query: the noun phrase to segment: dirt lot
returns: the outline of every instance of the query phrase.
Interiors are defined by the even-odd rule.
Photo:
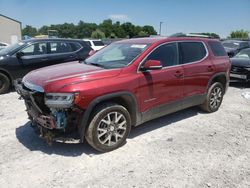
[[[0,187],[116,187],[242,187],[250,187],[250,99],[248,93],[243,97],[241,93],[250,92],[250,88],[246,88],[236,85],[237,87],[230,87],[218,112],[211,114],[204,113],[197,108],[192,108],[155,120],[133,129],[127,143],[121,148],[112,152],[103,154],[96,152],[86,144],[67,144],[57,143],[50,147],[34,133],[28,122],[23,102],[17,99],[18,95],[14,92],[0,96]]]

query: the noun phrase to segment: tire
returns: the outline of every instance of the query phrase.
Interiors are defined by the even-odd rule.
[[[214,82],[210,87],[207,94],[205,102],[201,105],[201,108],[205,111],[210,113],[214,112],[218,110],[222,102],[224,93],[224,88],[222,84],[218,82]]]
[[[10,80],[9,79],[5,74],[1,73],[0,74],[0,94],[4,94],[5,93],[9,90],[10,86]]]
[[[108,152],[116,149],[120,147],[126,143],[126,139],[130,133],[131,127],[131,118],[129,113],[127,109],[120,105],[113,103],[106,103],[96,108],[86,132],[85,137],[87,141],[92,147],[101,152]]]

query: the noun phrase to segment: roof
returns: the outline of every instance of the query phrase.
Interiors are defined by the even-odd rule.
[[[9,19],[18,23],[21,24],[21,22],[12,18],[8,17],[4,15],[0,14],[0,16],[4,17],[5,18]]]
[[[159,43],[173,41],[197,41],[195,40],[204,41],[219,41],[216,39],[205,38],[199,37],[162,37],[158,36],[160,37],[154,37],[142,38],[128,39],[116,42],[119,43],[129,43],[146,44]]]
[[[24,40],[24,42],[29,42],[44,41],[72,41],[85,42],[83,40],[79,39],[72,39],[58,38],[34,38],[30,39]]]

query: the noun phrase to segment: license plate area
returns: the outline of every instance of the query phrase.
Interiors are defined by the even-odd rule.
[[[230,76],[230,77],[235,78],[243,79],[246,80],[247,79],[247,75],[235,74],[231,73]]]

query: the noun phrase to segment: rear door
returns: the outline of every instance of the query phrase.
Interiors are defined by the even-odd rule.
[[[74,49],[77,48],[71,43],[73,42],[57,41],[53,41],[48,43],[48,48],[49,52],[48,59],[50,65],[51,65],[57,64],[65,62],[73,61],[78,59],[76,52],[78,49]]]
[[[207,85],[211,77],[214,73],[215,68],[210,59],[206,45],[206,44],[201,41],[186,41],[184,42],[179,42],[180,61],[183,66],[184,76],[183,96],[185,97],[189,97],[206,93]]]
[[[159,106],[167,104],[178,100],[182,98],[183,74],[183,70],[182,66],[178,65],[178,48],[177,43],[173,42],[175,43],[170,43],[164,44],[155,49],[146,59],[144,62],[148,60],[156,60],[160,61],[163,67],[161,70],[153,70],[145,72],[139,72],[140,76],[140,85],[139,92],[141,100],[141,111],[145,111],[150,110]],[[155,111],[156,114],[160,112]]]

